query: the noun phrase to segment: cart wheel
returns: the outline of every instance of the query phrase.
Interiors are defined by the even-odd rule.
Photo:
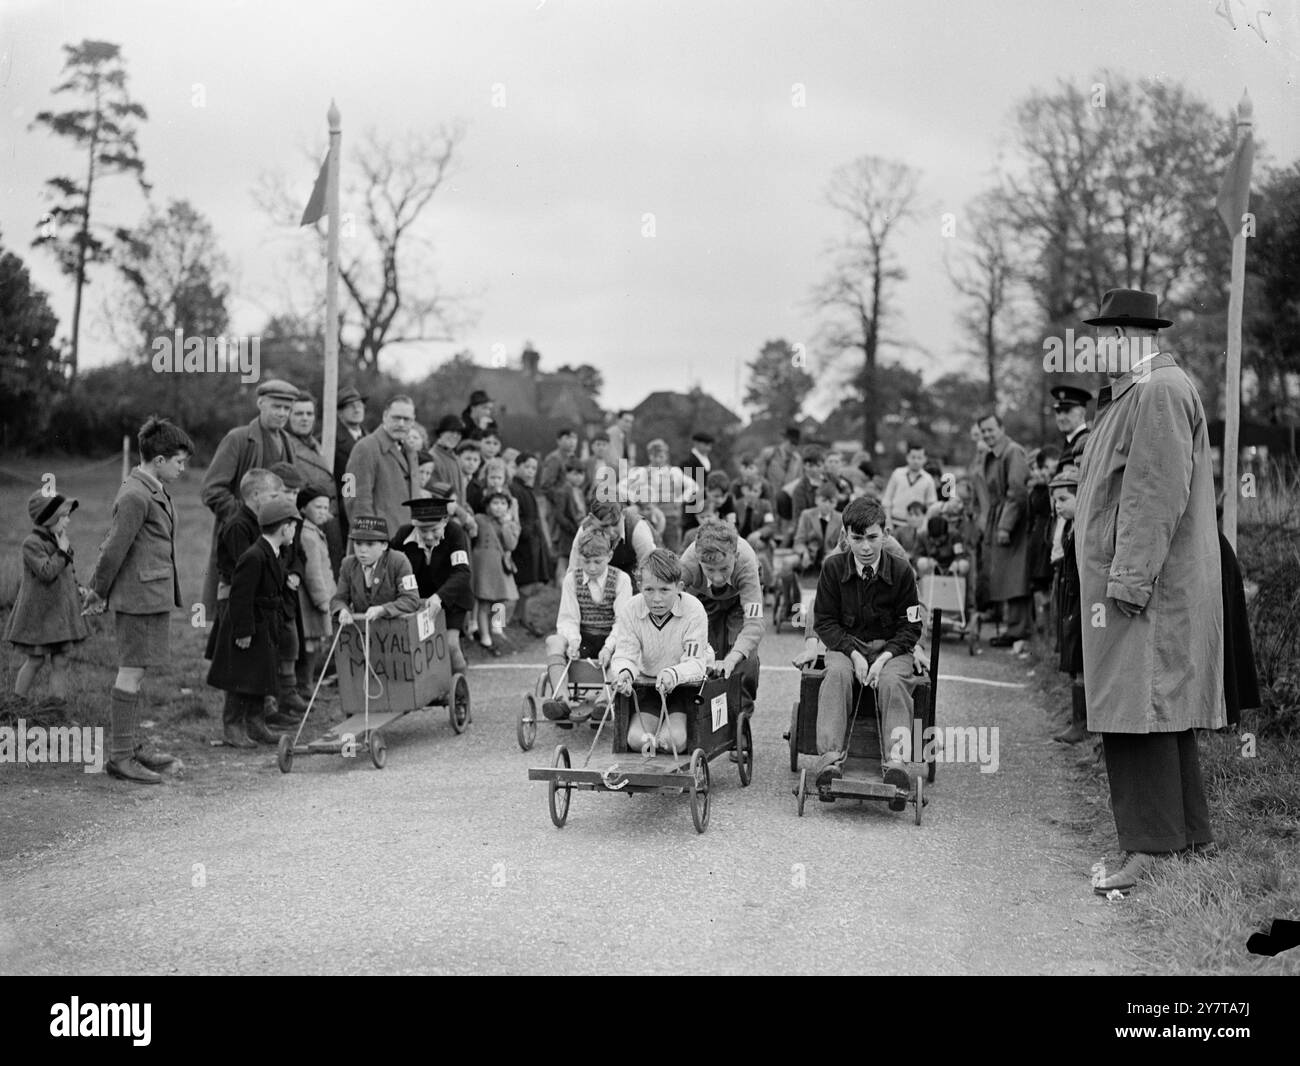
[[[293,762],[293,747],[292,738],[286,734],[280,737],[277,747],[277,763],[282,773],[287,774],[291,771]]]
[[[793,703],[790,730],[788,736],[789,745],[790,767],[791,773],[799,772],[797,738],[799,701],[797,700]]]
[[[551,820],[557,828],[562,828],[566,823],[569,810],[572,788],[567,785],[561,787],[556,779],[551,779],[548,788],[548,800]],[[571,765],[570,755],[564,745],[558,745],[555,751],[552,766],[557,768],[562,765],[568,769]]]
[[[710,772],[708,760],[702,748],[697,748],[692,753],[689,767],[692,778],[690,789],[690,801],[692,820],[697,832],[703,834],[707,828],[710,812]]]
[[[530,693],[524,696],[519,719],[517,725],[517,740],[521,750],[528,751],[533,747],[537,732],[537,697]]]
[[[754,754],[751,728],[748,714],[744,714],[737,729],[736,748],[738,773],[742,787],[747,786],[751,783],[753,775]]]
[[[802,817],[804,813],[805,800],[807,793],[807,768],[801,770],[798,784],[796,792],[797,802],[797,812],[799,817]]]
[[[452,675],[451,696],[448,703],[449,717],[452,728],[458,734],[463,733],[472,719],[471,714],[471,703],[468,682],[464,674],[457,673]]]
[[[923,797],[923,787],[921,778],[917,777],[915,785],[915,792],[913,800],[915,807],[915,824],[919,827],[922,823]]]
[[[373,764],[378,769],[383,769],[386,764],[387,757],[386,753],[387,749],[386,741],[381,732],[371,732],[368,741],[368,745]]]

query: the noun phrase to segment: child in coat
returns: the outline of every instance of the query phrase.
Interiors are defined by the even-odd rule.
[[[335,592],[330,602],[330,611],[341,626],[416,613],[421,607],[417,580],[406,555],[389,549],[390,533],[386,519],[380,516],[359,516],[350,527],[350,541],[353,554],[344,560]]]
[[[477,600],[478,642],[493,657],[500,654],[492,639],[494,628],[499,632],[504,626],[504,609],[498,609],[497,604],[507,604],[518,600],[518,592],[514,576],[515,566],[512,554],[519,541],[520,525],[510,517],[511,498],[504,492],[494,491],[485,495],[486,518],[479,522],[479,535],[474,545],[472,564],[474,594]]]
[[[42,489],[29,498],[28,509],[35,528],[22,543],[23,566],[18,594],[3,637],[27,657],[17,674],[13,693],[20,698],[26,698],[48,655],[51,668],[49,703],[58,707],[67,704],[68,648],[88,637],[88,627],[81,615],[81,599],[75,577],[73,555],[67,532],[70,514],[78,508],[78,501],[56,494],[47,496]]]
[[[271,498],[284,490],[282,479],[270,470],[256,467],[247,471],[241,479],[239,487],[241,502],[239,509],[220,526],[217,536],[216,562],[217,574],[216,609],[205,651],[205,658],[212,660],[216,647],[216,634],[226,609],[235,566],[244,552],[256,542],[260,534],[257,514]]]
[[[207,684],[227,692],[226,726],[241,725],[250,740],[273,745],[280,739],[265,722],[264,698],[277,692],[283,626],[285,622],[283,595],[286,577],[281,555],[295,538],[299,516],[295,505],[283,496],[275,496],[258,511],[259,539],[241,555],[232,577],[227,611],[220,624]],[[235,746],[249,746],[229,740]]]
[[[331,637],[330,601],[336,585],[331,567],[328,542],[322,527],[330,519],[330,500],[323,489],[309,486],[299,491],[296,500],[299,512],[303,519],[298,539],[305,555],[305,573],[298,589],[298,603],[303,639],[296,667],[297,681],[300,695],[309,700],[323,664],[324,642]]]
[[[1060,519],[1059,540],[1054,537],[1051,548],[1050,558],[1053,569],[1053,607],[1059,656],[1058,669],[1070,675],[1072,698],[1071,724],[1052,739],[1069,744],[1079,743],[1088,737],[1086,696],[1084,687],[1080,584],[1074,544],[1073,521],[1075,514],[1078,468],[1068,464],[1049,483],[1053,508]]]
[[[182,605],[175,555],[175,509],[165,487],[180,477],[195,446],[183,430],[164,419],[150,418],[137,434],[141,463],[132,470],[116,496],[110,528],[102,543],[89,585],[86,611],[114,610],[118,669],[111,695],[109,758],[104,766],[110,775],[138,783],[156,784],[162,781],[158,771],[174,773],[181,769],[180,759],[135,743],[142,680],[148,667],[170,664],[170,612]]]

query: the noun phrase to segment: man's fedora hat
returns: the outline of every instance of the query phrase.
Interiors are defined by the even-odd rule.
[[[468,407],[472,408],[479,405],[493,402],[487,392],[480,390],[476,390],[472,392],[468,402]]]
[[[361,394],[358,389],[352,386],[348,386],[339,390],[337,394],[337,407],[342,408],[354,402],[362,402],[363,404],[367,401],[367,397]]]
[[[1104,294],[1099,316],[1084,320],[1086,324],[1097,326],[1124,326],[1155,329],[1166,328],[1173,325],[1172,321],[1157,317],[1158,300],[1155,294],[1132,289],[1111,289]]]
[[[1053,409],[1059,412],[1075,406],[1086,407],[1093,399],[1092,393],[1083,388],[1069,385],[1061,385],[1052,388],[1050,392],[1055,401]]]
[[[410,509],[413,523],[416,527],[433,525],[448,517],[448,499],[436,497],[418,498],[405,501],[403,505]]]
[[[356,541],[388,542],[389,538],[388,524],[385,518],[381,516],[359,516],[351,521],[349,531],[349,538]]]

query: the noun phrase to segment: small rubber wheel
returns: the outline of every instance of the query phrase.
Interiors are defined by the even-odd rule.
[[[282,773],[287,774],[291,771],[294,757],[292,739],[288,734],[280,736],[277,747],[277,763]]]
[[[537,698],[531,692],[524,696],[517,726],[517,740],[521,750],[527,751],[532,749],[536,738],[537,730]]]
[[[737,730],[736,746],[737,764],[740,782],[743,788],[751,783],[753,775],[754,753],[751,728],[748,713],[741,717],[740,725]]]
[[[790,730],[788,735],[789,745],[790,767],[791,773],[797,773],[799,769],[798,760],[799,756],[797,742],[799,700],[793,703]]]
[[[692,820],[697,833],[704,833],[708,825],[710,814],[710,770],[708,761],[703,749],[697,748],[692,753],[689,767],[692,778],[690,788],[690,801]]]
[[[383,769],[386,764],[387,756],[387,748],[386,741],[381,732],[371,732],[368,742],[369,750],[373,764],[378,769]]]
[[[799,817],[803,817],[807,790],[807,768],[801,770],[798,785],[796,790],[797,804],[797,812]]]
[[[472,719],[470,693],[467,679],[464,674],[457,673],[452,676],[451,692],[448,706],[450,723],[454,731],[458,734],[463,733]]]
[[[915,786],[915,792],[913,800],[915,807],[915,823],[918,827],[922,824],[923,796],[923,791],[922,778],[917,776]]]
[[[553,778],[548,784],[548,801],[551,820],[557,828],[562,828],[567,821],[572,789],[570,785],[560,786],[557,780]],[[552,766],[569,768],[571,764],[569,753],[563,745],[558,745],[555,751]]]

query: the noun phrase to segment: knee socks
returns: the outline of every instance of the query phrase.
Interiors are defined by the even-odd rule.
[[[111,694],[110,715],[110,735],[109,758],[115,761],[132,758],[135,747],[135,734],[138,716],[140,692],[127,692],[114,686]]]

